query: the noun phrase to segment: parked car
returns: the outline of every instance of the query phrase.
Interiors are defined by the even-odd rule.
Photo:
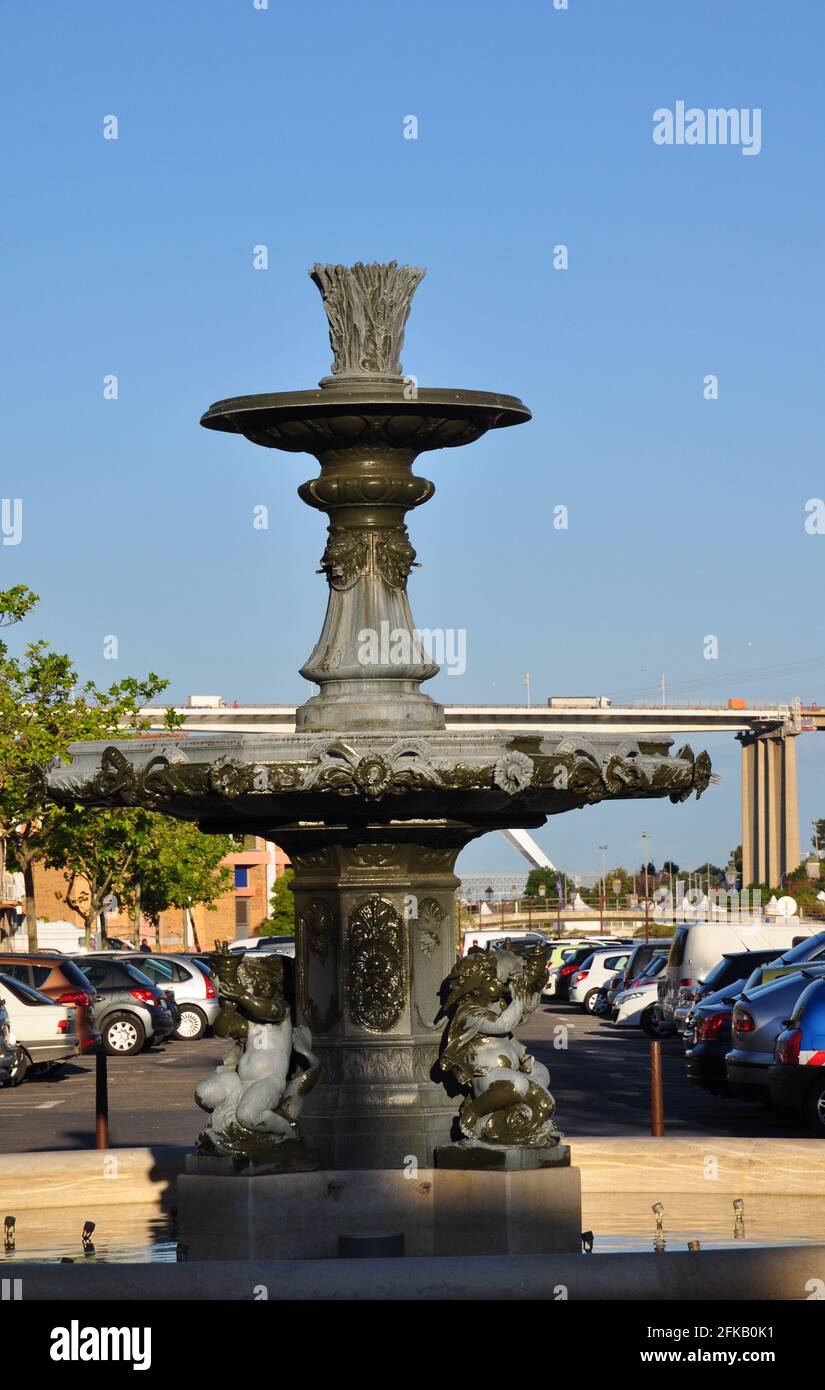
[[[702,999],[740,981],[746,981],[753,970],[777,959],[775,951],[770,949],[726,953],[694,987],[680,988],[674,1013],[674,1021],[677,1031],[684,1036],[694,1009]]]
[[[118,952],[116,958],[118,962],[128,961],[151,979],[153,983],[170,996],[173,1007],[173,1016],[178,1011],[171,1036],[179,1039],[198,1040],[214,1022],[219,1010],[218,992],[211,970],[199,961],[184,954],[155,954]]]
[[[578,1003],[586,1013],[596,1013],[602,1010],[606,1002],[605,987],[609,979],[626,965],[629,954],[627,949],[623,950],[612,947],[592,951],[580,964],[578,970],[573,973],[568,996],[571,1003]]]
[[[249,951],[270,950],[276,950],[280,947],[292,944],[294,953],[295,937],[292,933],[281,936],[260,936],[237,939],[229,942],[228,947],[230,954],[244,954]]]
[[[552,941],[550,954],[547,963],[548,981],[542,993],[553,997],[556,993],[556,977],[561,967],[572,960],[574,954],[584,948],[584,953],[578,958],[581,959],[599,946],[613,946],[621,944],[615,937],[596,938],[588,937],[574,937]]]
[[[776,1040],[774,1061],[768,1072],[770,1097],[776,1106],[793,1110],[801,1113],[811,1133],[817,1138],[825,1138],[825,977],[811,981],[798,997],[786,1026]]]
[[[492,929],[469,930],[464,933],[462,944],[462,955],[466,956],[472,947],[476,946],[482,950],[502,949],[507,941],[522,945],[551,944],[551,937],[545,933],[524,929],[503,930],[498,928]],[[271,942],[286,938],[261,938],[261,941]]]
[[[727,1079],[726,1057],[732,1046],[731,1020],[734,1006],[746,983],[743,977],[704,997],[693,1009],[683,1036],[686,1047],[687,1075],[691,1082],[714,1095],[731,1095],[732,1091]]]
[[[620,973],[619,990],[630,988],[633,981],[641,976],[647,965],[652,958],[662,956],[666,959],[672,944],[672,939],[653,938],[646,941],[641,941],[633,945],[625,965]]]
[[[103,1047],[111,1055],[133,1055],[145,1047],[164,1040],[174,1028],[174,1021],[163,993],[149,976],[130,962],[122,960],[118,955],[84,956],[76,958],[76,962],[100,998],[100,1003],[96,1005],[96,1020],[100,1029]]]
[[[660,981],[658,1001],[661,1017],[654,1022],[660,1034],[675,1031],[675,1013],[678,1003],[680,990],[693,990],[725,953],[752,950],[775,950],[778,954],[791,948],[798,939],[811,937],[812,929],[795,919],[786,922],[769,924],[753,919],[744,918],[733,922],[704,921],[679,924],[675,929],[666,971]]]
[[[734,1005],[731,1022],[733,1046],[726,1056],[726,1073],[728,1082],[735,1093],[745,1099],[769,1100],[769,1069],[774,1061],[775,1043],[799,996],[811,980],[825,975],[825,965],[810,965],[753,989],[746,987]]]
[[[754,969],[747,983],[749,988],[754,988],[763,983],[767,983],[783,974],[793,973],[797,969],[809,963],[819,963],[825,961],[825,932],[819,932],[800,941],[790,948]]]
[[[21,1083],[32,1066],[47,1069],[57,1063],[65,1062],[78,1053],[79,1047],[74,1006],[57,1004],[46,995],[7,975],[0,973],[0,988],[8,1015],[11,1039],[16,1050],[7,1083],[14,1087]]]
[[[13,1040],[9,1014],[1,993],[0,996],[0,1087],[9,1081],[14,1066],[16,1046]]]
[[[658,977],[665,968],[667,957],[665,953],[650,957],[640,975],[633,979],[627,989],[614,992],[611,1000],[609,990],[605,1002],[605,1012],[610,1012],[613,1024],[618,1027],[629,1026],[641,1026],[641,1019],[645,1011],[657,998]]]
[[[587,944],[582,946],[570,946],[565,948],[558,964],[549,968],[547,974],[547,981],[543,991],[543,995],[561,999],[568,999],[573,975],[577,972],[583,962],[591,954],[593,949],[592,945]]]
[[[76,963],[67,956],[41,951],[35,953],[0,953],[0,971],[45,994],[55,1002],[75,1007],[77,1030],[81,1052],[90,1052],[100,1046],[101,1037],[94,1015],[94,994],[86,977]]]
[[[295,959],[295,937],[262,937],[257,946],[244,954],[258,955],[266,953],[283,955]]]

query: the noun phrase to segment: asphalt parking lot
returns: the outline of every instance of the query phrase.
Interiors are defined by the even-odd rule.
[[[615,1030],[568,1004],[542,1005],[519,1036],[549,1068],[559,1124],[568,1136],[628,1135],[649,1133],[649,1042],[639,1030]],[[216,1066],[228,1049],[226,1041],[206,1037],[196,1042],[173,1041],[132,1058],[110,1057],[108,1063],[111,1144],[119,1147],[193,1143],[205,1117],[192,1100],[195,1083]],[[0,1153],[94,1146],[95,1058],[83,1058],[54,1073],[27,1078],[20,1087],[0,1089]],[[682,1047],[675,1039],[662,1044],[667,1134],[743,1137],[806,1137],[804,1128],[760,1105],[710,1096],[687,1082]]]
[[[107,1057],[111,1145],[119,1147],[144,1146],[166,1143],[193,1144],[205,1118],[193,1100],[194,1085],[214,1068],[230,1048],[224,1039],[204,1038],[196,1042],[172,1041],[132,1057]],[[95,1057],[74,1060],[61,1069],[42,1075],[29,1075],[19,1087],[0,1089],[0,1152],[94,1147],[95,1129]]]
[[[619,1028],[583,1013],[578,1006],[553,1002],[541,1006],[518,1036],[551,1071],[550,1088],[556,1100],[558,1123],[568,1137],[637,1135],[650,1134],[649,1067],[649,1039],[638,1029]],[[684,1136],[769,1137],[807,1137],[806,1129],[762,1105],[710,1095],[687,1080],[683,1046],[677,1038],[662,1041],[665,1133]]]

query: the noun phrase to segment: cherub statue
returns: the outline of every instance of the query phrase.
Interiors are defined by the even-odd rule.
[[[513,1030],[537,1008],[546,974],[547,950],[541,946],[520,952],[514,949],[492,950],[459,959],[447,982],[450,990],[442,1012],[452,1012],[440,1065],[468,1090],[457,1117],[466,1142],[475,1145],[518,1147],[548,1147],[559,1143],[561,1135],[553,1120],[556,1105],[549,1091],[549,1071],[513,1037]]]
[[[232,955],[224,942],[219,948],[208,957],[218,977],[221,1008],[213,1028],[217,1036],[235,1039],[235,1047],[213,1074],[198,1084],[194,1093],[197,1104],[211,1116],[197,1140],[199,1153],[241,1157],[258,1165],[283,1159],[283,1144],[299,1139],[297,1121],[303,1098],[316,1082],[320,1066],[312,1051],[312,1038],[308,1028],[293,1026],[284,973],[293,963],[277,953]]]

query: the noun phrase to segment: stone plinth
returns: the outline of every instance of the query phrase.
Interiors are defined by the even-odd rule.
[[[571,1157],[570,1146],[560,1143],[549,1147],[497,1148],[487,1145],[475,1145],[464,1141],[442,1147],[435,1151],[435,1166],[439,1169],[450,1169],[480,1171],[532,1171],[538,1169],[570,1167]]]
[[[336,1259],[339,1235],[403,1235],[405,1256],[474,1256],[570,1253],[580,1250],[581,1216],[581,1183],[578,1168],[561,1167],[521,1171],[482,1171],[422,1168],[411,1178],[403,1170],[327,1171],[251,1177],[181,1176],[178,1181],[178,1229],[190,1260]]]

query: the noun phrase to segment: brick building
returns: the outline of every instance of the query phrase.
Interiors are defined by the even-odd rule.
[[[201,905],[194,906],[192,915],[198,946],[209,950],[217,941],[254,935],[269,913],[269,902],[276,879],[290,863],[287,856],[275,845],[259,837],[239,835],[233,837],[238,847],[221,861],[232,869],[234,883],[211,910]],[[64,873],[37,864],[35,870],[35,888],[38,918],[82,923],[82,919],[68,907],[58,894],[65,893],[66,879]],[[171,909],[161,915],[160,949],[179,950],[184,947],[184,913],[179,910]],[[107,914],[107,932],[112,937],[132,937],[133,921],[128,913],[117,911]],[[155,948],[155,933],[145,918],[141,924],[141,932]],[[196,944],[188,933],[188,946]]]

